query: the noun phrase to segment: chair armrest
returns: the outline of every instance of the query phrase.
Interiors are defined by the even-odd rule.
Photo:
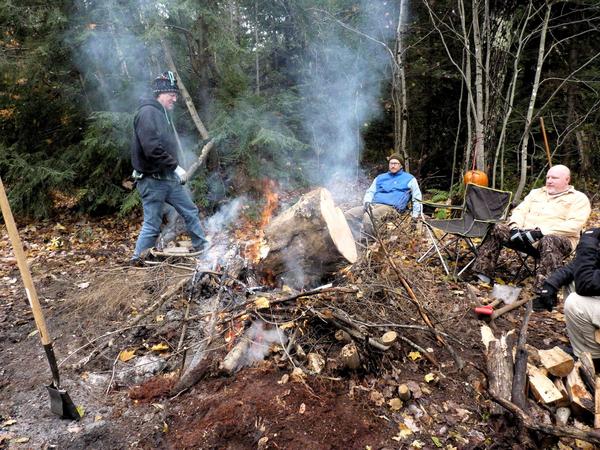
[[[462,210],[463,208],[462,206],[450,205],[445,204],[441,203],[436,203],[424,201],[420,201],[421,204],[424,205],[436,208],[452,209],[457,210]]]

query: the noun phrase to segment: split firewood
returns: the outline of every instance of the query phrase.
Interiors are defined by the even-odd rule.
[[[574,358],[559,347],[555,347],[547,350],[538,350],[539,355],[542,366],[546,368],[550,374],[559,377],[567,376],[572,370],[574,366]]]
[[[562,378],[554,378],[553,382],[555,386],[561,394],[562,398],[555,403],[557,407],[565,407],[570,405],[570,401],[566,387],[564,382]]]
[[[571,414],[571,409],[568,407],[558,407],[555,414],[556,416],[556,422],[557,424],[562,426],[566,425]]]
[[[360,366],[360,356],[356,347],[355,343],[345,344],[340,353],[340,359],[346,367],[352,370],[358,369]]]
[[[596,329],[595,332],[595,342],[599,344],[600,344],[600,329]]]
[[[265,253],[258,266],[259,271],[281,279],[288,285],[301,287],[315,283],[326,274],[334,272],[344,265],[357,261],[357,249],[352,233],[341,209],[335,206],[330,192],[323,188],[318,188],[302,196],[298,202],[274,218],[265,230]]]
[[[579,356],[579,361],[581,364],[580,374],[586,386],[589,390],[592,395],[594,395],[596,390],[596,377],[594,364],[590,352],[582,352]]]
[[[550,404],[562,399],[562,395],[551,380],[547,377],[545,373],[534,366],[528,364],[527,372],[530,389],[535,399],[544,404]]]
[[[595,410],[594,399],[585,387],[584,383],[579,374],[579,370],[581,363],[577,361],[572,371],[568,375],[566,379],[566,386],[568,394],[572,404],[573,412],[579,414],[587,412],[593,414]]]
[[[382,344],[389,347],[390,346],[396,341],[398,336],[396,332],[392,331],[387,331],[379,340]]]
[[[510,399],[513,380],[513,363],[512,348],[508,348],[512,339],[507,340],[507,334],[503,333],[500,339],[495,338],[490,328],[485,325],[481,329],[484,342],[487,342],[486,360],[488,379],[488,388],[492,396],[504,399]],[[493,404],[490,413],[496,415],[502,414],[505,411],[499,405]]]
[[[399,398],[403,401],[408,401],[411,397],[411,392],[409,387],[405,384],[400,384],[398,387],[398,394]]]

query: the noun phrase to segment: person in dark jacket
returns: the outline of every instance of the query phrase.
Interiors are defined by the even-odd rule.
[[[595,336],[600,327],[600,228],[593,228],[584,232],[576,249],[575,257],[570,263],[554,272],[546,279],[539,297],[534,300],[533,307],[534,311],[552,310],[557,303],[557,293],[562,286],[574,283],[574,291],[565,300],[564,311],[567,330],[575,355],[579,356],[583,352],[589,352],[594,359],[600,358],[600,344],[596,341]]]
[[[178,164],[177,147],[173,125],[168,112],[174,108],[179,93],[179,89],[173,73],[169,71],[158,76],[152,83],[154,98],[142,99],[134,118],[134,130],[131,147],[131,160],[134,171],[133,177],[137,180],[137,188],[142,200],[144,219],[131,262],[135,264],[141,264],[144,252],[154,246],[159,235],[164,203],[174,207],[184,220],[188,232],[191,238],[193,251],[202,251],[207,242],[200,222],[198,210],[189,193],[183,186],[186,181],[186,171]]]
[[[377,176],[365,194],[363,200],[363,205],[352,208],[345,212],[346,217],[355,237],[360,235],[360,227],[367,234],[373,234],[372,222],[367,213],[369,207],[375,221],[394,211],[402,211],[406,210],[408,203],[412,201],[412,207],[411,216],[416,219],[420,216],[422,195],[416,178],[403,170],[402,160],[399,154],[393,154],[388,157],[389,171]]]

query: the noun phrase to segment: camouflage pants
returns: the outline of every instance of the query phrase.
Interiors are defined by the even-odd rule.
[[[539,241],[534,244],[540,254],[536,276],[533,288],[535,292],[539,292],[546,278],[554,271],[563,265],[564,260],[572,251],[570,242],[566,237],[550,234],[542,237]],[[493,278],[495,274],[498,258],[502,249],[510,238],[510,230],[507,224],[496,224],[485,239],[478,249],[478,256],[472,268],[473,272],[481,273]]]

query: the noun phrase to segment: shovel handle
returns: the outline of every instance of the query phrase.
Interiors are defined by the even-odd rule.
[[[40,334],[41,340],[44,347],[51,345],[51,340],[47,330],[45,320],[43,314],[26,260],[22,245],[2,180],[0,177],[0,206],[9,237],[13,248],[29,302],[32,310],[36,326]]]

